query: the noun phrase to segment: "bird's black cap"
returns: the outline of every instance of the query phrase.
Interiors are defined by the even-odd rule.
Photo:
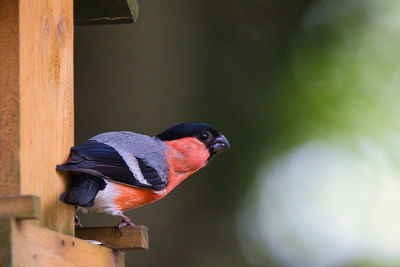
[[[156,136],[158,138],[163,141],[170,141],[179,139],[187,137],[194,137],[203,142],[210,152],[210,156],[209,160],[215,155],[230,148],[230,144],[226,138],[221,132],[211,125],[206,123],[182,123],[168,129],[161,133]]]
[[[163,141],[168,141],[175,140],[186,137],[195,137],[206,131],[210,133],[215,137],[217,137],[222,134],[216,129],[216,128],[209,124],[205,123],[199,123],[185,122],[187,123],[182,123],[174,126],[155,136],[158,138]]]

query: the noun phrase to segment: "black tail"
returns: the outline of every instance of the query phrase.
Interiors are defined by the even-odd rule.
[[[79,174],[72,177],[70,187],[60,196],[60,200],[68,204],[78,205],[84,207],[92,207],[94,204],[94,200],[98,192],[99,191],[104,189],[106,185],[103,179],[89,175],[85,174]]]

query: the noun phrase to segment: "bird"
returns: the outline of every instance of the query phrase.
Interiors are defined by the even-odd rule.
[[[230,148],[230,144],[225,136],[220,131],[210,124],[206,123],[187,122],[175,125],[152,137],[147,135],[127,131],[107,132],[96,135],[80,146],[71,147],[69,158],[65,164],[57,165],[56,170],[70,172],[70,186],[59,196],[62,202],[73,205],[87,211],[110,214],[121,218],[118,229],[122,236],[121,228],[134,225],[130,218],[124,212],[152,203],[164,197],[189,176],[209,164],[216,155]],[[76,227],[83,227],[76,215],[75,220]]]

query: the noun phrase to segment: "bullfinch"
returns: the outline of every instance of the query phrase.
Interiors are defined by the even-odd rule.
[[[57,170],[72,172],[70,187],[61,195],[60,200],[68,204],[82,207],[86,210],[114,215],[123,218],[118,227],[121,233],[121,227],[134,223],[123,213],[163,198],[190,175],[207,165],[215,155],[230,148],[230,144],[224,135],[210,124],[202,123],[182,123],[172,127],[157,135],[152,137],[127,131],[102,133],[93,137],[81,146],[72,147],[69,158],[65,164],[57,165]],[[76,216],[76,224],[80,225],[79,220]]]

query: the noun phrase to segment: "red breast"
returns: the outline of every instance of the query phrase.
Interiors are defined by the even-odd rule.
[[[158,191],[148,190],[121,184],[114,183],[117,196],[114,200],[114,204],[116,208],[122,211],[131,210],[140,206],[148,204],[162,198],[175,188],[179,184],[189,176],[200,169],[205,166],[210,155],[206,146],[196,138],[192,137],[187,137],[176,140],[165,142],[167,147],[166,158],[169,170],[168,179],[168,185],[164,190]]]

